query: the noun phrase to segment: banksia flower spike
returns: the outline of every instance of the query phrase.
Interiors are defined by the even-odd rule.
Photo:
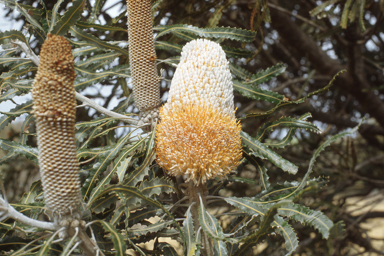
[[[45,199],[48,209],[52,212],[54,216],[72,215],[72,211],[76,211],[79,207],[81,200],[80,189],[79,164],[76,155],[76,150],[74,134],[75,128],[76,107],[75,90],[73,84],[76,76],[74,68],[74,61],[69,42],[64,37],[49,34],[47,39],[43,45],[41,50],[39,67],[33,85],[32,94],[34,103],[33,110],[36,120],[40,170]]]
[[[152,120],[158,120],[158,115],[159,107],[161,103],[160,95],[159,78],[156,69],[156,54],[154,46],[153,25],[150,0],[127,0],[128,21],[129,58],[133,87],[133,95],[136,107],[140,110],[140,123],[148,123]]]
[[[204,183],[209,179],[216,177],[223,177],[238,166],[242,156],[242,149],[240,136],[241,126],[236,120],[233,99],[233,90],[232,79],[225,54],[219,44],[206,40],[193,40],[185,45],[182,51],[180,62],[175,72],[170,88],[168,101],[160,111],[161,122],[157,126],[156,144],[157,162],[171,175],[187,175],[187,180],[197,184]]]

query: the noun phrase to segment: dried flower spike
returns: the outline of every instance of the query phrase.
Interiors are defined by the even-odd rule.
[[[161,103],[160,95],[159,78],[156,69],[156,54],[154,46],[153,27],[151,8],[151,0],[127,0],[128,19],[129,51],[129,60],[131,68],[132,81],[133,85],[133,95],[136,107],[140,110],[140,118],[142,122],[147,123],[154,119],[158,118],[158,109]]]
[[[79,208],[81,198],[80,193],[80,179],[78,171],[79,165],[76,155],[76,150],[74,134],[74,129],[76,114],[76,107],[75,90],[73,84],[76,76],[74,68],[74,62],[70,44],[64,37],[48,34],[48,38],[44,43],[41,49],[39,67],[33,85],[32,94],[34,102],[33,111],[36,119],[40,170],[46,204],[48,208],[55,214],[62,216],[70,213]]]
[[[234,113],[232,80],[225,54],[219,44],[206,40],[194,40],[184,46],[180,61],[171,84],[168,101],[160,111],[161,121],[158,125],[156,138],[157,162],[171,175],[187,175],[187,180],[197,183],[204,183],[211,178],[224,176],[237,167],[242,156],[242,151],[240,135],[241,125],[236,121]]]

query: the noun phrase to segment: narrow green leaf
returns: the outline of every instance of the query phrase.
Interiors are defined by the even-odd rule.
[[[155,41],[155,49],[160,50],[170,50],[176,52],[181,52],[182,50],[182,45],[171,43],[164,41]]]
[[[16,6],[18,11],[22,14],[31,25],[33,25],[33,27],[37,33],[39,37],[43,40],[47,37],[46,36],[44,29],[42,28],[40,23],[30,15],[26,9],[22,7],[15,1]]]
[[[78,236],[72,236],[72,238],[68,241],[66,243],[65,247],[63,249],[62,254],[61,252],[60,256],[65,256],[69,255],[69,253],[73,246],[76,241],[77,237]]]
[[[253,155],[250,155],[248,152],[244,151],[243,152],[246,157],[253,165],[259,173],[260,177],[259,185],[261,186],[262,191],[264,191],[270,187],[269,177],[267,174],[267,170],[263,162],[259,159]]]
[[[200,28],[189,25],[177,24],[176,25],[164,26],[159,26],[154,28],[158,33],[156,39],[164,35],[169,33],[173,33],[176,35],[177,32],[184,32],[189,34],[193,34],[201,37],[210,38],[219,38],[228,39],[245,42],[252,42],[256,36],[256,32],[252,31],[235,28],[226,27],[206,28]]]
[[[112,176],[113,176],[121,162],[127,155],[132,154],[136,151],[139,146],[144,142],[144,139],[138,141],[127,150],[121,155],[114,160],[114,166],[107,176],[106,175],[103,179],[92,191],[88,201],[88,205],[91,205],[93,202],[101,192],[103,187],[105,187],[105,185],[109,184],[110,181]],[[122,140],[121,144],[123,145],[127,139],[131,137],[132,131],[131,133],[127,134]],[[113,157],[112,150],[107,157],[111,156]],[[121,146],[119,150],[118,148],[118,152],[121,148]]]
[[[160,221],[157,223],[146,226],[142,225],[136,228],[129,228],[127,229],[128,233],[130,233],[135,236],[141,236],[146,235],[149,233],[155,233],[169,226],[173,223],[173,220],[169,220],[171,221]]]
[[[144,195],[148,197],[150,197],[154,195],[159,195],[162,193],[167,193],[167,194],[178,191],[174,183],[169,179],[156,177],[156,178],[150,180],[146,180],[141,183],[139,188]]]
[[[341,18],[340,24],[343,29],[346,29],[347,27],[349,14],[350,6],[352,2],[352,0],[346,0],[346,3],[345,3]]]
[[[363,0],[360,0],[359,13],[359,24],[362,31],[363,33],[366,29],[364,22],[364,14],[365,2],[367,1]],[[384,10],[381,11],[384,12]],[[381,4],[382,6],[382,3]]]
[[[287,254],[285,254],[285,256],[289,256],[290,255],[297,249],[299,242],[296,234],[294,230],[291,225],[282,218],[279,216],[275,215],[274,218],[275,221],[272,224],[273,228],[274,226],[274,231],[284,237],[285,243],[285,249],[287,250]]]
[[[163,251],[164,255],[165,256],[178,256],[178,255],[174,248],[170,245],[166,243],[159,243],[158,247]],[[163,0],[158,0],[161,1]]]
[[[191,205],[190,205],[185,215],[187,217],[186,218],[183,222],[183,227],[182,227],[186,240],[187,256],[194,256],[196,252],[197,248],[194,231],[193,218],[191,212]]]
[[[21,204],[26,204],[24,205],[36,203],[36,201],[35,200],[38,195],[41,194],[42,190],[41,180],[39,180],[34,182],[33,182],[28,193],[24,193],[22,197],[19,202]]]
[[[112,204],[116,203],[119,198],[114,194],[110,194],[112,195],[102,196],[104,197],[98,197],[98,199],[94,201],[94,203],[90,206],[92,207],[87,207],[91,209],[91,211],[96,213],[97,214],[104,212],[105,212],[105,209],[110,208]]]
[[[76,24],[76,26],[83,29],[87,29],[92,28],[102,32],[106,31],[111,32],[118,32],[116,31],[128,33],[127,29],[125,28],[114,26],[103,25],[99,24],[77,21]]]
[[[253,52],[242,49],[225,46],[222,46],[222,50],[223,49],[225,53],[228,58],[248,58],[252,56],[253,54]]]
[[[302,205],[301,205],[291,203],[283,207],[278,210],[278,214],[281,216],[287,217],[296,221],[300,222],[304,225],[308,225],[318,230],[322,235],[324,239],[328,239],[333,223],[329,218],[320,211],[316,211]]]
[[[74,57],[90,55],[92,52],[92,54],[96,54],[100,52],[104,52],[105,50],[92,45],[93,46],[85,46],[79,47],[73,50],[73,52],[72,52]]]
[[[115,256],[116,255],[124,256],[125,254],[126,249],[126,245],[123,237],[118,230],[115,229],[112,225],[105,221],[101,220],[97,220],[97,222],[101,223],[105,231],[110,233],[112,237],[112,239],[114,246],[114,250],[116,250]]]
[[[70,32],[72,35],[80,40],[84,40],[93,45],[101,49],[113,50],[113,51],[121,53],[128,56],[128,51],[124,49],[114,45],[104,42],[92,35],[83,31],[80,29],[74,26],[70,27]]]
[[[96,0],[89,17],[88,22],[94,22],[98,17],[99,16],[102,5],[105,1],[106,0]]]
[[[110,221],[109,222],[111,225],[115,227],[118,223],[119,220],[124,213],[125,215],[126,207],[127,209],[126,205],[123,204],[121,205],[115,210],[113,215]]]
[[[156,206],[156,208],[152,207],[148,207],[148,208],[140,210],[136,210],[135,212],[130,214],[129,219],[129,226],[132,226],[137,223],[145,219],[148,219],[155,216],[159,214],[159,210]]]
[[[318,6],[312,10],[310,11],[310,15],[313,17],[317,15],[322,12],[325,8],[340,1],[341,0],[331,0],[327,1]]]
[[[78,20],[81,16],[85,4],[85,0],[73,0],[73,5],[69,8],[68,9],[61,18],[53,27],[51,33],[53,34],[60,35],[64,35],[67,33],[71,26],[73,26]]]
[[[243,79],[244,80],[249,80],[252,75],[250,72],[241,67],[234,64],[230,62],[229,64],[229,68],[230,68],[232,74],[239,78]]]
[[[206,26],[207,27],[209,28],[216,27],[220,20],[222,16],[222,12],[226,9],[231,5],[234,4],[235,0],[229,0],[224,3],[226,4],[222,4],[218,6],[216,6],[215,10],[212,14]]]
[[[95,55],[88,59],[83,61],[80,61],[76,63],[76,67],[82,68],[86,68],[92,64],[99,63],[101,63],[108,60],[113,60],[117,58],[120,54],[121,53],[117,53],[111,52],[110,53],[100,54]]]
[[[12,30],[10,31],[8,31],[0,32],[0,44],[5,44],[10,43],[12,39],[15,40],[17,39],[27,44],[28,45],[27,39],[25,37],[20,31]]]
[[[284,96],[274,92],[261,89],[248,84],[246,84],[236,80],[233,80],[233,89],[238,92],[242,95],[251,99],[256,100],[261,100],[270,102],[276,104],[283,102],[284,98]]]
[[[126,196],[134,197],[149,205],[157,207],[163,210],[172,220],[179,232],[181,237],[182,237],[183,241],[185,241],[185,237],[177,221],[175,220],[173,215],[159,202],[146,196],[141,193],[138,188],[122,185],[115,185],[107,188],[102,192],[103,196],[105,194],[114,193],[118,195],[121,198],[128,197]]]
[[[127,179],[124,180],[124,184],[130,186],[135,186],[138,182],[143,180],[143,176],[144,177],[148,174],[149,170],[149,166],[153,161],[155,158],[155,150],[152,148],[150,152],[145,159],[142,164],[142,165],[129,175]]]
[[[289,144],[293,138],[294,134],[295,134],[296,128],[290,128],[290,129],[287,134],[282,140],[274,142],[268,142],[270,141],[263,143],[269,147],[282,148]],[[304,121],[308,118],[312,117],[310,113],[307,113],[297,118]]]
[[[303,129],[316,133],[321,133],[321,130],[315,125],[309,122],[299,119],[287,117],[283,117],[278,120],[266,123],[258,130],[256,137],[256,139],[260,141],[264,139],[268,133],[272,131],[275,127],[279,126],[282,127],[298,129]]]
[[[200,196],[199,216],[199,221],[202,228],[207,235],[216,240],[223,240],[225,239],[224,234],[220,225],[215,217],[208,213],[208,212],[205,207],[201,198]]]
[[[40,249],[36,255],[39,256],[44,256],[49,255],[49,252],[51,248],[51,245],[53,241],[55,238],[55,236],[53,235],[46,241],[44,241],[44,244]]]
[[[93,165],[93,167],[95,171],[93,175],[87,179],[83,186],[83,192],[84,190],[83,197],[85,201],[85,198],[90,197],[90,199],[88,203],[88,207],[99,193],[100,193],[101,187],[100,188],[99,186],[97,190],[90,191],[96,184],[96,182],[100,174],[103,172],[125,144],[129,138],[130,138],[131,134],[129,134],[119,139],[119,140],[114,146],[113,144],[113,149],[104,157],[103,157]]]
[[[64,0],[58,0],[54,6],[52,10],[52,13],[50,25],[49,32],[51,32],[53,28],[56,24],[59,17],[59,8],[61,4],[62,4]]]
[[[135,251],[140,253],[141,256],[147,256],[142,250],[142,249],[133,242],[127,237],[128,242],[130,243],[135,250]]]
[[[18,155],[24,156],[29,159],[34,161],[36,164],[38,161],[38,152],[37,148],[35,148],[25,145],[20,144],[16,142],[3,139],[0,139],[0,148],[7,151],[11,153],[14,153]]]
[[[251,77],[249,80],[245,82],[246,84],[257,85],[264,83],[277,76],[285,72],[286,68],[284,64],[282,63],[280,63],[276,65],[259,72]]]
[[[357,131],[361,124],[362,124],[363,120],[357,126],[352,129],[349,130],[338,134],[333,136],[325,141],[314,153],[310,161],[308,170],[304,177],[298,189],[299,190],[303,189],[306,184],[313,169],[316,158],[319,156],[321,151],[322,151],[333,142],[343,137],[352,135],[353,134]]]
[[[253,138],[249,135],[243,131],[241,131],[241,135],[244,146],[245,145],[247,146],[253,151],[249,154],[259,157],[263,159],[266,159],[272,163],[276,166],[287,172],[291,174],[296,174],[298,170],[298,167],[290,162],[284,159],[279,155],[257,140]]]
[[[287,204],[287,202],[280,202],[276,204],[275,204],[268,209],[265,214],[263,214],[262,220],[257,231],[246,237],[240,240],[244,243],[237,251],[236,251],[234,255],[237,256],[243,255],[250,249],[255,245],[261,242],[262,239],[269,233],[271,229],[271,225],[274,221],[274,216],[276,215],[278,208]]]

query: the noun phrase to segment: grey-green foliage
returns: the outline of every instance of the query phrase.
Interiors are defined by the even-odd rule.
[[[182,243],[184,255],[199,255],[201,233],[195,232],[191,208],[185,204],[184,191],[174,180],[167,178],[154,161],[156,157],[154,149],[155,131],[146,134],[128,127],[122,134],[114,132],[125,124],[116,119],[102,115],[85,120],[79,120],[76,125],[77,155],[81,162],[82,190],[84,202],[83,210],[86,220],[97,219],[92,225],[97,241],[105,245],[101,250],[110,254],[109,248],[114,248],[114,255],[123,255],[128,247],[143,255],[147,252],[137,244],[161,237],[169,237]],[[216,215],[201,201],[198,221],[201,228],[213,241],[215,255],[242,255],[272,232],[283,235],[288,256],[299,246],[297,236],[290,223],[294,221],[311,226],[327,238],[342,230],[341,224],[335,229],[331,220],[320,212],[295,203],[306,190],[321,187],[325,181],[321,178],[309,179],[315,160],[321,151],[332,142],[343,136],[352,134],[356,129],[334,136],[323,143],[315,153],[307,171],[301,182],[292,181],[281,184],[270,184],[265,163],[270,162],[284,171],[296,175],[298,167],[278,154],[272,149],[289,145],[297,129],[305,129],[310,132],[320,132],[317,126],[305,120],[311,115],[307,114],[298,117],[284,117],[268,121],[257,130],[255,138],[242,131],[244,156],[260,173],[260,181],[230,175],[227,180],[234,183],[260,184],[262,192],[252,198],[218,197],[212,199],[229,205],[226,215],[233,216],[231,230],[223,228],[221,215]],[[82,9],[84,1],[78,0],[61,16],[58,12],[62,1],[58,1],[52,10],[18,4],[13,1],[1,0],[8,7],[19,10],[25,17],[33,29],[26,31],[6,31],[0,33],[0,42],[4,50],[0,54],[0,89],[5,92],[0,96],[0,101],[10,101],[13,97],[29,92],[37,67],[31,60],[21,58],[20,51],[13,50],[12,40],[19,40],[29,47],[33,37],[43,41],[48,33],[63,35],[71,42],[76,62],[75,67],[77,75],[75,87],[78,92],[100,83],[113,84],[115,92],[121,89],[126,97],[130,92],[126,85],[130,75],[126,42],[104,40],[97,35],[106,31],[124,33],[125,29],[115,25],[124,17],[124,12],[113,19],[111,24],[101,25],[96,21],[106,1],[96,0],[87,20],[83,17]],[[171,66],[178,63],[180,51],[185,43],[199,37],[209,38],[223,42],[223,48],[229,58],[251,58],[253,53],[245,49],[244,45],[255,38],[256,32],[241,29],[217,26],[224,10],[235,2],[230,0],[216,9],[210,18],[206,28],[182,24],[155,27],[157,50],[172,54],[165,60],[159,60]],[[245,115],[240,118],[272,117],[281,108],[299,104],[312,95],[327,90],[334,79],[324,88],[295,101],[291,101],[283,95],[257,87],[285,72],[286,65],[278,64],[254,74],[232,62],[230,68],[234,77],[234,90],[244,97],[254,101],[268,101],[272,106],[268,111]],[[19,141],[0,139],[0,148],[8,152],[0,161],[0,165],[12,161],[18,156],[23,156],[37,163],[37,149],[33,143],[26,143],[36,134],[26,132],[33,123],[31,100],[18,105],[9,112],[2,112],[0,118],[0,130],[11,123],[20,115],[27,114]],[[8,238],[8,232],[14,227],[18,228],[14,235],[20,238],[17,244],[10,245],[16,254],[29,253],[49,255],[54,251],[63,255],[69,251],[75,239],[61,242],[61,246],[53,246],[53,236],[38,238],[29,228],[19,224],[4,223],[0,228],[0,237]],[[15,207],[30,217],[37,218],[43,213],[44,205],[40,182],[36,182]],[[348,1],[343,10],[341,25],[343,27],[360,15],[365,1]],[[288,134],[280,141],[266,140],[272,130],[277,127],[289,128]],[[270,20],[266,1],[256,1],[255,8],[262,11],[263,15],[255,21],[257,25],[262,20]],[[160,251],[166,255],[176,255],[175,249],[166,242],[156,243],[153,250]],[[130,101],[122,100],[112,111],[127,115],[126,110],[134,108]],[[326,7],[337,2],[328,1],[312,11],[312,15],[321,15]],[[154,1],[153,12],[161,9],[163,1]],[[244,43],[234,47],[224,44],[228,41]],[[37,239],[35,243],[28,244],[26,239]]]

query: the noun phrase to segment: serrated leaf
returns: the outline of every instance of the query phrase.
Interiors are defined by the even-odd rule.
[[[194,231],[193,218],[191,212],[191,206],[193,205],[190,205],[185,215],[187,217],[186,218],[183,222],[183,227],[182,227],[184,234],[186,238],[186,246],[187,256],[194,256],[197,249],[197,245],[196,243]]]
[[[249,80],[249,81],[244,82],[247,84],[256,85],[258,85],[268,81],[274,77],[275,77],[285,72],[286,68],[284,64],[282,63],[280,63],[276,65],[268,68],[264,70],[259,72],[251,77]]]
[[[229,67],[231,71],[231,73],[237,77],[241,78],[241,79],[245,80],[249,79],[252,75],[250,72],[241,67],[236,65],[231,62],[229,63]]]
[[[89,206],[95,198],[100,192],[99,190],[95,191],[94,192],[93,190],[91,195],[91,190],[96,184],[96,182],[100,174],[103,172],[125,144],[130,137],[130,133],[120,139],[119,140],[114,146],[113,144],[113,149],[104,157],[100,159],[93,165],[93,169],[95,170],[93,175],[86,180],[83,186],[83,200],[85,200],[85,198],[90,197],[90,201],[88,203]]]
[[[325,240],[329,237],[330,230],[333,226],[333,222],[326,216],[322,212],[313,210],[305,206],[291,203],[283,207],[278,210],[278,214],[281,216],[287,217],[294,220],[299,222],[305,225],[308,225],[318,230],[322,235]]]
[[[240,240],[244,243],[235,253],[234,256],[239,256],[244,254],[253,246],[261,242],[261,241],[268,233],[271,229],[271,225],[274,221],[274,216],[276,215],[278,208],[287,204],[287,202],[279,202],[279,203],[272,205],[263,215],[262,220],[257,231],[246,237]]]
[[[321,133],[321,130],[315,125],[309,122],[299,119],[287,117],[283,117],[279,119],[278,120],[266,123],[259,129],[255,138],[259,141],[263,140],[268,133],[272,131],[275,127],[279,126],[287,128],[303,129],[316,133]]]
[[[114,166],[107,176],[105,176],[102,181],[100,181],[98,185],[92,191],[90,197],[89,195],[88,205],[92,205],[93,201],[97,199],[98,194],[100,194],[102,190],[105,185],[109,184],[110,181],[112,176],[113,176],[121,162],[127,155],[131,154],[143,143],[144,143],[145,139],[144,138],[138,141],[127,150],[126,150],[118,157],[114,160]],[[124,144],[127,139],[131,136],[132,132],[127,135],[123,139],[122,143]],[[113,153],[111,151],[110,155]]]
[[[10,89],[6,91],[0,95],[0,102],[6,101],[12,99],[16,96],[18,96],[22,94],[24,92],[22,92],[17,89],[13,88],[11,89]]]
[[[123,237],[112,225],[105,221],[101,220],[97,220],[97,222],[101,223],[105,231],[110,233],[112,237],[112,239],[114,246],[114,250],[116,250],[115,256],[116,255],[124,256],[125,254],[126,249],[126,245]]]
[[[37,202],[35,200],[35,199],[42,191],[41,181],[39,180],[34,182],[33,182],[30,187],[30,189],[28,193],[24,193],[22,197],[19,202],[21,204],[29,204]]]
[[[238,92],[242,95],[251,99],[256,100],[260,100],[267,101],[272,103],[277,104],[281,103],[284,99],[284,96],[274,92],[261,89],[248,84],[243,83],[237,80],[233,80],[233,89]]]
[[[105,52],[105,50],[97,47],[95,46],[85,46],[81,47],[74,49],[72,53],[74,57],[89,55],[89,54],[93,53],[95,54],[101,52]]]
[[[126,213],[126,209],[127,209],[126,205],[123,204],[121,205],[116,209],[115,210],[113,215],[110,221],[109,222],[111,225],[115,227],[118,223],[119,219]]]
[[[309,177],[312,172],[315,162],[316,158],[319,156],[321,151],[322,151],[333,142],[343,137],[352,135],[353,134],[357,131],[361,124],[362,124],[363,120],[361,120],[361,121],[357,126],[352,129],[348,131],[342,132],[336,135],[335,135],[328,139],[323,143],[321,145],[314,153],[310,161],[308,170],[303,178],[303,179],[300,185],[297,189],[299,190],[303,189],[306,184]]]
[[[252,151],[250,154],[259,157],[263,159],[266,159],[272,163],[276,166],[282,169],[282,170],[292,174],[296,174],[298,170],[298,167],[287,160],[284,159],[279,155],[257,140],[253,138],[249,135],[243,131],[241,131],[241,137],[244,145],[248,146]]]
[[[165,256],[178,256],[178,255],[174,248],[170,245],[166,243],[159,243],[158,247],[163,251],[164,255]],[[161,1],[163,0],[159,0]]]
[[[42,28],[40,23],[30,15],[26,9],[21,6],[15,1],[16,7],[17,9],[26,19],[33,27],[36,32],[43,42],[46,37],[46,35],[44,29]]]
[[[170,194],[168,193],[176,192],[177,190],[174,183],[169,179],[161,178],[156,177],[156,178],[150,180],[146,180],[141,183],[139,188],[144,195],[148,197],[150,197],[154,195],[160,195],[161,193],[165,193]]]
[[[94,22],[97,18],[99,16],[101,8],[102,5],[105,0],[96,0],[89,17],[88,22]]]
[[[86,68],[92,64],[99,63],[101,63],[108,60],[113,60],[122,54],[118,53],[110,52],[111,53],[99,54],[95,55],[88,59],[83,61],[80,61],[76,63],[76,67],[82,68]]]
[[[287,133],[285,137],[282,140],[274,142],[265,142],[264,144],[268,146],[269,147],[282,148],[289,144],[291,141],[295,133],[296,129],[297,128],[291,128]],[[307,118],[312,117],[310,113],[306,113],[304,114],[297,119],[303,120],[306,120]]]
[[[208,212],[205,207],[201,198],[200,196],[199,217],[199,221],[202,228],[207,235],[212,238],[216,240],[223,240],[225,239],[224,234],[220,225],[215,217],[208,213]]]
[[[123,182],[124,185],[135,186],[138,182],[142,181],[145,176],[148,175],[149,170],[149,166],[154,160],[156,155],[155,154],[155,150],[152,150],[150,154],[146,157],[141,166],[138,168],[127,177]]]
[[[74,26],[70,27],[70,32],[72,35],[80,40],[84,40],[93,45],[101,49],[113,50],[113,51],[121,53],[127,56],[128,56],[128,51],[118,46],[114,45],[104,42],[92,35],[83,31],[80,29]]]
[[[126,156],[129,155],[125,152],[123,152],[118,158],[118,159],[122,158],[120,165],[118,165],[116,172],[119,182],[119,184],[121,184],[123,183],[123,179],[126,171],[131,162],[132,158],[132,156],[128,157]]]
[[[64,35],[67,33],[71,26],[73,26],[78,20],[81,16],[85,2],[85,0],[74,0],[72,6],[68,8],[68,9],[61,18],[53,27],[51,33],[53,34],[60,35]]]
[[[10,43],[12,39],[15,40],[17,39],[27,44],[28,44],[27,40],[23,34],[19,31],[13,30],[9,31],[0,32],[0,44],[5,44]]]
[[[284,256],[288,256],[290,255],[295,251],[298,246],[299,241],[298,240],[297,236],[294,230],[288,222],[284,221],[284,219],[279,216],[275,215],[274,218],[275,221],[271,224],[274,228],[275,226],[274,231],[284,237],[285,243],[285,249],[287,250],[287,254]]]
[[[105,209],[111,207],[111,205],[117,202],[118,198],[115,194],[110,194],[112,195],[107,195],[102,197],[98,197],[98,199],[94,201],[93,205],[91,205],[90,209],[97,214],[98,214],[105,211]]]
[[[366,29],[364,22],[364,14],[365,2],[367,1],[363,0],[360,0],[359,13],[359,24],[362,31],[363,33]],[[382,5],[382,3],[379,4]],[[383,9],[382,12],[384,12]]]
[[[245,42],[252,42],[256,36],[256,32],[252,31],[235,28],[226,27],[206,28],[200,28],[189,25],[181,24],[175,24],[177,25],[163,26],[159,26],[154,28],[158,33],[156,39],[164,35],[169,33],[173,33],[182,32],[196,35],[201,37],[210,38],[219,38],[228,39]]]
[[[24,156],[29,159],[35,161],[33,162],[38,163],[38,152],[37,148],[35,148],[12,141],[7,140],[3,139],[0,139],[0,148],[9,152],[15,153],[15,154]]]
[[[132,246],[135,250],[136,252],[140,253],[141,256],[146,256],[146,255],[139,246],[138,246],[127,237],[126,239],[128,240],[128,241]]]
[[[149,233],[154,233],[165,228],[169,226],[173,223],[172,219],[171,221],[160,221],[157,223],[146,226],[142,225],[140,227],[134,228],[128,228],[127,230],[128,232],[134,234],[132,235],[140,236],[145,235]]]
[[[234,0],[229,0],[224,3],[226,4],[223,4],[216,6],[215,10],[212,14],[209,20],[208,21],[206,26],[209,28],[216,27],[218,23],[222,16],[222,12],[236,1]]]
[[[128,33],[127,29],[125,28],[113,26],[104,25],[92,23],[77,21],[76,24],[76,26],[80,28],[87,29],[91,28],[95,29],[99,31],[106,31],[111,32],[118,31]]]
[[[222,46],[222,48],[224,51],[228,59],[229,58],[248,58],[252,56],[253,54],[253,52],[242,49],[225,46]]]
[[[157,208],[150,207],[142,210],[138,210],[133,213],[130,214],[129,219],[129,226],[131,226],[141,221],[142,220],[150,218],[156,216],[160,210]]]
[[[117,194],[120,198],[133,197],[134,197],[149,205],[157,207],[163,210],[173,221],[173,222],[180,233],[181,238],[182,237],[183,241],[185,241],[185,238],[183,233],[178,223],[174,218],[174,217],[161,203],[142,194],[140,190],[138,188],[122,185],[114,185],[105,189],[102,193],[103,195],[106,194],[112,193]]]
[[[310,15],[313,17],[317,15],[322,12],[325,8],[340,1],[341,0],[331,0],[327,1],[318,6],[312,10],[310,11]]]
[[[181,52],[183,47],[183,46],[178,44],[170,43],[166,41],[155,41],[154,46],[155,44],[155,49],[160,50],[169,50],[177,52]]]

